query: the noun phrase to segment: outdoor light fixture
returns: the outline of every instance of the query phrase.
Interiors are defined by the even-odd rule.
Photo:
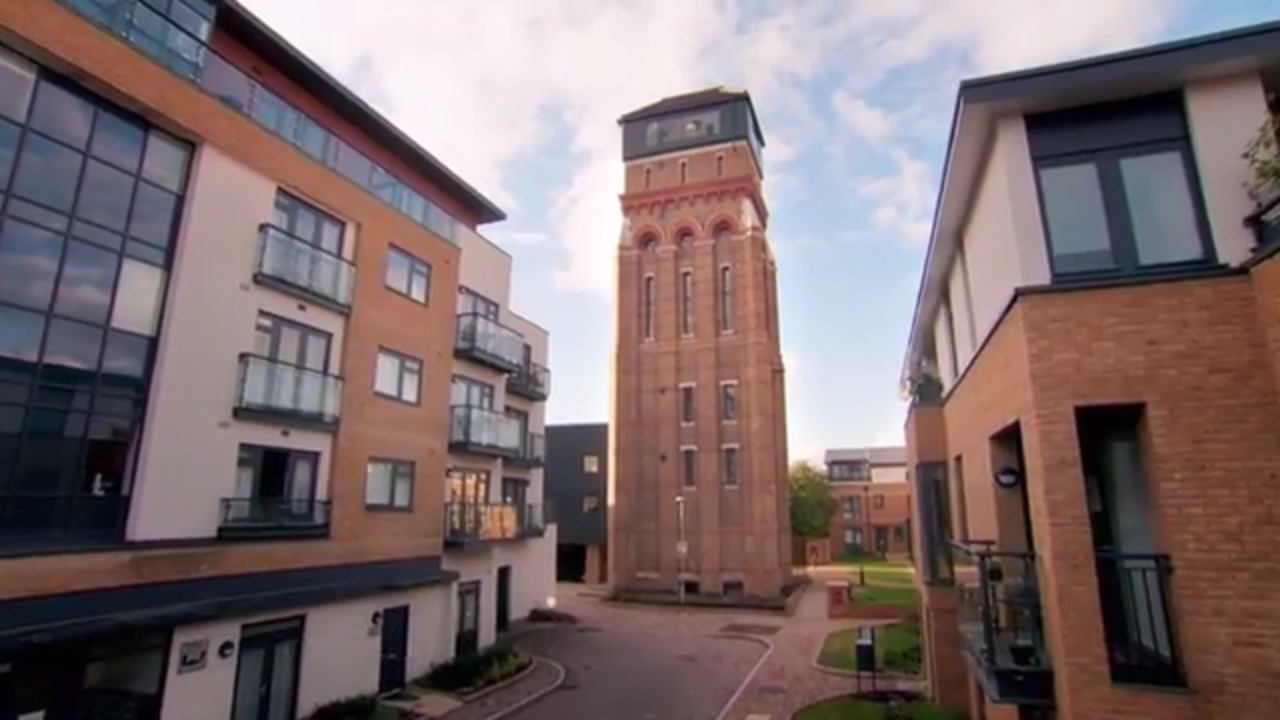
[[[1017,487],[1022,481],[1022,476],[1019,470],[1010,466],[1005,466],[995,472],[994,477],[996,483],[999,487],[1007,489]]]
[[[219,646],[217,652],[220,659],[229,659],[235,651],[235,643],[230,640],[224,640]]]

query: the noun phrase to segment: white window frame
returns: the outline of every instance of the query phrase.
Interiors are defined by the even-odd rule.
[[[413,488],[417,465],[411,461],[382,458],[370,458],[366,464],[365,506],[369,508],[400,510],[411,510],[413,506]],[[373,489],[370,482],[375,466],[385,466],[390,477],[386,489],[386,497],[378,497],[372,494]],[[408,471],[407,477],[399,471],[407,467]],[[402,480],[405,487],[399,487]]]
[[[689,427],[695,425],[697,417],[696,382],[680,382],[677,387],[678,418],[681,426]],[[684,393],[687,388],[692,393],[691,412],[692,417],[688,420],[685,419],[684,408]]]
[[[696,315],[695,311],[694,282],[693,269],[686,267],[680,269],[680,290],[679,294],[680,304],[680,337],[685,338],[692,338],[695,334],[695,325]]]
[[[719,264],[717,272],[716,290],[717,294],[716,301],[718,313],[718,326],[721,334],[730,334],[734,332],[733,313],[733,283],[732,264],[727,262]]]
[[[728,380],[721,380],[719,383],[718,409],[721,422],[725,424],[733,424],[738,422],[738,418],[740,414],[740,385],[738,379],[732,379]],[[734,397],[734,418],[725,418],[725,408],[726,388],[731,387],[735,388]]]
[[[654,342],[656,338],[656,324],[657,320],[656,297],[657,293],[656,282],[656,276],[652,273],[646,273],[642,278],[641,319],[642,328],[641,335],[644,342]]]
[[[727,443],[721,445],[720,452],[720,483],[723,488],[728,489],[737,489],[741,487],[742,479],[742,455],[739,443]],[[727,457],[730,450],[734,451],[735,459],[735,476],[732,483],[729,482]]]
[[[682,490],[696,490],[698,486],[698,468],[697,445],[682,445],[679,447],[680,461],[680,486]],[[685,470],[685,453],[693,453],[693,463],[692,484],[686,483]]]
[[[388,348],[379,347],[376,352],[375,360],[374,391],[376,395],[408,404],[417,405],[421,404],[421,389],[423,377],[425,373],[425,366],[422,359],[392,350]],[[398,363],[397,370],[396,387],[394,391],[378,387],[379,379],[377,367],[384,357],[393,360]],[[406,397],[405,392],[408,387],[405,382],[406,375],[405,366],[410,363],[417,364],[416,381],[413,386],[412,398]]]

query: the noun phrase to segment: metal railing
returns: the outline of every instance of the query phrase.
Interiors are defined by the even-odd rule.
[[[342,308],[350,308],[353,298],[355,268],[352,263],[319,247],[291,235],[271,225],[261,225],[260,230],[260,241],[257,260],[257,272],[260,276],[276,280],[311,297],[322,299]]]
[[[513,372],[524,365],[524,341],[521,335],[498,322],[479,313],[463,313],[458,315],[455,342],[455,351],[469,356],[475,359],[482,359]]]
[[[984,665],[995,668],[1041,669],[1050,666],[1043,630],[1043,622],[1034,553],[997,551],[993,541],[952,541],[951,546],[959,554],[971,558],[976,569],[976,575],[970,579],[967,573],[957,579],[957,615],[961,631],[970,650]]]
[[[450,444],[464,446],[475,449],[480,448],[495,450],[511,456],[518,456],[522,451],[524,443],[522,424],[517,419],[493,410],[472,406],[461,405],[451,407]]]
[[[108,540],[122,537],[129,504],[129,496],[116,494],[64,493],[54,494],[2,492],[0,496],[0,543],[10,540]]]
[[[550,373],[548,368],[537,363],[529,363],[509,375],[507,379],[507,391],[512,394],[532,400],[544,400],[549,397],[550,383]]]
[[[1186,683],[1169,600],[1169,579],[1173,569],[1169,557],[1161,554],[1126,554],[1099,552],[1096,556],[1097,579],[1111,676],[1114,682],[1180,687]]]
[[[220,505],[220,526],[230,528],[263,527],[273,528],[284,527],[321,527],[329,524],[330,506],[327,501],[308,499],[243,497],[222,499]]]
[[[463,543],[499,540],[509,540],[540,535],[545,531],[546,523],[542,505],[535,504],[522,504],[463,502],[445,503],[445,538],[450,541]]]
[[[526,434],[520,450],[520,454],[515,459],[518,463],[532,467],[542,466],[545,462],[545,435],[530,432]]]
[[[1244,222],[1246,227],[1253,231],[1255,239],[1255,247],[1261,247],[1268,246],[1280,240],[1280,193],[1273,198],[1260,206],[1253,213],[1246,217]]]
[[[251,354],[242,354],[240,362],[237,408],[258,412],[292,416],[309,419],[324,424],[335,424],[339,418],[343,382],[341,378],[299,366]]]

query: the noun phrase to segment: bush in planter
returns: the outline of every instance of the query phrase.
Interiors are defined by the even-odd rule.
[[[508,646],[496,645],[482,651],[456,657],[433,668],[415,683],[437,690],[462,693],[475,691],[502,681],[515,675],[528,665],[529,660]]]
[[[336,701],[320,706],[309,716],[307,720],[399,720],[401,713],[394,708],[380,704],[373,695],[364,695]]]

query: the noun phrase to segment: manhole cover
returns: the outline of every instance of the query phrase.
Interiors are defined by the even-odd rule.
[[[774,635],[782,628],[779,626],[752,624],[743,624],[736,623],[723,626],[719,632],[723,633],[770,636]]]
[[[786,695],[787,691],[786,688],[778,686],[762,686],[758,691],[760,694],[768,696],[781,696]]]

